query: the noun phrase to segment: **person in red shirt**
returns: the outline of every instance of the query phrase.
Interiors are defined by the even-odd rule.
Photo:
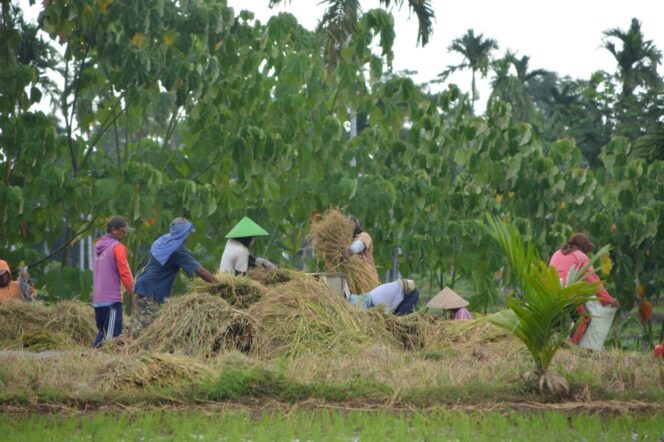
[[[120,216],[114,216],[107,222],[107,233],[95,243],[95,247],[93,267],[93,304],[98,333],[93,345],[95,347],[101,346],[104,340],[109,340],[119,335],[122,330],[122,317],[123,309],[121,287],[121,282],[129,294],[133,294],[133,277],[127,261],[127,250],[122,241],[131,230],[125,218]]]
[[[606,333],[599,332],[593,327],[591,318],[593,312],[587,311],[590,309],[596,311],[597,316],[607,312],[612,318],[618,305],[618,301],[609,294],[604,285],[600,284],[599,290],[596,294],[598,301],[591,301],[581,306],[576,311],[581,314],[581,322],[575,330],[572,336],[572,341],[578,345],[595,349],[601,348],[606,337]],[[580,269],[588,264],[590,260],[587,254],[595,247],[585,233],[575,233],[562,248],[556,251],[550,259],[549,265],[556,269],[563,284],[567,283],[567,276],[571,268]],[[587,271],[584,280],[591,283],[601,281],[591,266]],[[593,343],[588,342],[587,344],[581,341],[588,341],[592,334]]]

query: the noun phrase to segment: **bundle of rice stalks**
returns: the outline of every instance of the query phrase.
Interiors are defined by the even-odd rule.
[[[14,342],[14,349],[26,349],[35,352],[39,352],[49,350],[71,348],[77,345],[70,337],[62,333],[54,332],[45,328],[26,328],[22,333],[18,340]],[[12,343],[8,343],[8,348],[11,348]]]
[[[341,253],[349,247],[352,242],[354,227],[353,223],[347,216],[337,209],[331,209],[325,212],[323,216],[312,223],[312,237],[314,244],[316,255],[324,260],[325,266],[330,271],[338,267]]]
[[[192,285],[192,293],[203,294],[207,293],[212,295],[221,297],[234,307],[244,309],[261,299],[267,290],[262,284],[247,277],[243,276],[237,276],[226,273],[217,273],[216,278],[221,282],[213,286],[199,278]]]
[[[149,385],[158,386],[169,386],[199,382],[212,376],[213,372],[209,367],[189,357],[158,353],[140,353],[135,355],[119,356],[111,360],[100,369],[100,381],[106,390],[113,390],[144,387]]]
[[[486,316],[468,320],[439,320],[433,323],[430,329],[426,347],[429,349],[434,348],[447,347],[451,346],[456,347],[467,345],[478,346],[476,345],[491,342],[510,340],[513,336],[511,333],[504,329],[494,325],[487,321]]]
[[[263,266],[258,266],[249,269],[248,273],[248,277],[266,286],[270,286],[285,283],[295,279],[303,277],[304,273],[289,269],[276,267],[271,269]]]
[[[350,257],[349,259],[342,263],[339,269],[346,277],[350,292],[356,294],[362,294],[367,293],[380,285],[380,281],[375,266],[359,256],[355,255]]]
[[[51,312],[51,317],[47,324],[48,328],[55,331],[69,334],[75,341],[85,345],[90,345],[94,339],[97,333],[95,321],[95,316],[94,309],[88,304],[78,301],[62,301],[50,306]]]
[[[316,352],[335,352],[344,353],[354,346],[374,340],[393,343],[392,337],[384,330],[373,326],[364,313],[354,308],[341,296],[333,291],[325,281],[310,277],[304,277],[273,288],[266,294],[262,300],[251,307],[249,312],[256,320],[259,325],[259,337],[258,342],[259,352],[270,354],[275,353],[286,354],[290,356],[309,351]]]
[[[404,349],[409,350],[420,350],[424,348],[431,333],[435,319],[429,315],[418,313],[402,316],[397,316],[393,314],[385,312],[379,308],[375,308],[366,312],[373,322],[374,321],[377,327],[382,327],[392,334]]]
[[[380,284],[375,266],[360,256],[352,256],[347,260],[342,262],[340,258],[343,251],[347,249],[352,243],[354,226],[351,220],[339,210],[330,209],[319,219],[312,223],[312,236],[316,255],[322,258],[327,272],[339,272],[345,275],[351,292],[357,294],[367,293]]]
[[[202,357],[211,357],[225,350],[238,350],[246,353],[253,348],[256,332],[256,322],[246,313],[232,307],[221,298],[208,294],[191,294],[174,298],[161,308],[158,317],[145,329],[132,345],[139,348],[160,352],[179,353]]]
[[[36,302],[27,303],[19,300],[11,300],[0,305],[0,348],[11,349],[30,349],[35,351],[64,349],[79,345],[87,347],[91,344],[96,334],[96,326],[94,320],[94,312],[91,307],[78,301],[65,301],[49,306]]]

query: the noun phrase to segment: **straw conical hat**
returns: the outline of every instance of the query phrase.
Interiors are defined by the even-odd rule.
[[[456,309],[466,307],[469,303],[463,298],[453,290],[448,287],[446,287],[441,291],[433,298],[428,302],[426,306],[430,308],[452,309]]]
[[[266,231],[248,217],[245,216],[242,220],[240,220],[226,236],[226,238],[236,238],[256,236],[265,236],[269,233]]]

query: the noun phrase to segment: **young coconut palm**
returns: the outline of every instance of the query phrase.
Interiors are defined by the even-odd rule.
[[[566,379],[547,371],[556,352],[567,338],[571,325],[569,316],[577,307],[594,298],[600,283],[588,283],[577,279],[586,272],[584,268],[569,277],[566,287],[562,285],[558,273],[553,267],[549,267],[539,256],[530,242],[526,243],[515,228],[495,218],[487,218],[486,223],[480,225],[503,249],[522,287],[521,296],[513,296],[506,299],[506,303],[510,310],[501,315],[491,315],[488,320],[498,326],[510,331],[525,344],[535,363],[535,373],[538,377],[541,392],[548,391],[554,394],[568,393],[569,386]],[[604,252],[609,248],[604,248],[599,252]]]

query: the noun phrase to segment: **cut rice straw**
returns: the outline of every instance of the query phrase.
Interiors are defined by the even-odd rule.
[[[110,360],[101,370],[100,380],[105,390],[140,388],[151,385],[158,386],[164,386],[183,385],[201,381],[210,378],[213,374],[212,369],[205,365],[189,357],[160,353],[141,353],[136,355],[118,356]]]
[[[366,293],[377,287],[380,283],[375,266],[362,257],[355,255],[345,261],[341,261],[341,254],[352,244],[354,227],[351,220],[337,209],[329,209],[322,217],[312,223],[312,234],[316,255],[322,258],[327,272],[339,272],[345,274],[351,293],[360,294]]]
[[[189,294],[172,299],[162,307],[158,316],[141,334],[132,345],[143,349],[160,352],[178,353],[201,357],[212,357],[225,350],[250,351],[254,345],[256,330],[256,324],[252,317],[240,310],[234,308],[221,298],[207,294]]]
[[[304,276],[305,273],[294,270],[279,267],[275,268],[269,268],[262,266],[257,266],[249,269],[247,276],[252,279],[266,286],[270,286],[278,284],[282,284]]]
[[[220,297],[225,300],[234,307],[242,309],[248,308],[252,304],[260,300],[267,290],[265,286],[254,280],[244,276],[237,276],[227,273],[217,273],[216,277],[220,282],[217,284],[210,284],[198,278],[192,285],[191,292],[199,294],[209,294]]]
[[[267,354],[284,354],[291,356],[306,352],[327,352],[344,353],[356,345],[373,341],[394,343],[394,339],[383,329],[375,327],[365,314],[356,309],[344,298],[332,290],[325,282],[312,277],[304,277],[276,287],[269,291],[261,301],[253,305],[249,311],[259,325],[259,333],[258,346],[259,352]]]
[[[30,349],[35,351],[64,349],[79,346],[90,346],[96,334],[96,326],[94,320],[94,311],[90,306],[78,301],[64,301],[48,306],[40,302],[27,303],[20,300],[11,300],[0,304],[0,348],[7,349]]]
[[[428,339],[431,335],[431,331],[435,320],[432,316],[420,313],[415,313],[403,316],[398,316],[385,312],[379,308],[372,308],[367,313],[370,318],[376,323],[376,327],[381,327],[390,332],[404,349],[409,350],[420,350],[424,348]]]

